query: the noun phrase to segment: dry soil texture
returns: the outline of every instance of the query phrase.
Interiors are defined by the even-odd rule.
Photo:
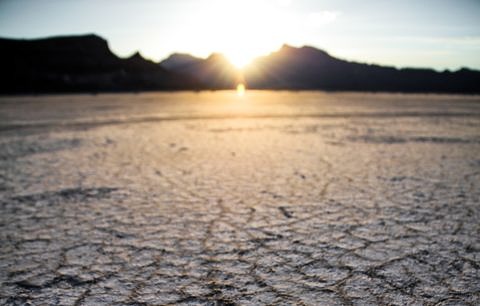
[[[480,301],[480,97],[362,94],[307,92],[250,92],[239,98],[233,92],[13,97],[0,99],[0,305],[260,305],[479,305]]]

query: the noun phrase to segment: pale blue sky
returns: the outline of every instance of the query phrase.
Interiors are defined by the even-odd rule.
[[[432,67],[436,69],[456,69],[463,66],[480,69],[480,0],[405,0],[401,1],[375,0],[350,1],[344,0],[273,0],[269,1],[255,0],[166,0],[162,1],[144,0],[130,1],[108,0],[0,0],[0,37],[33,38],[57,35],[96,33],[107,39],[112,50],[120,56],[127,56],[138,50],[145,56],[157,61],[176,51],[185,52],[204,57],[214,51],[223,52],[234,61],[242,63],[257,55],[262,55],[278,49],[284,42],[295,46],[310,45],[321,48],[335,56],[350,60],[404,67]]]

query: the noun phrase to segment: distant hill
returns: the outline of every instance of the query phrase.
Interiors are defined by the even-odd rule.
[[[415,69],[411,68],[399,69],[392,67],[365,64],[340,60],[319,49],[307,46],[299,48],[284,45],[280,50],[269,55],[256,59],[245,72],[245,78],[250,88],[287,89],[314,89],[360,91],[416,92],[480,93],[480,71],[469,70],[464,68],[455,72],[439,72],[429,69]]]
[[[308,46],[297,48],[286,45],[276,52],[258,58],[242,72],[238,71],[223,55],[215,53],[205,59],[197,58],[187,54],[176,53],[160,63],[149,61],[137,53],[128,58],[120,58],[110,51],[107,41],[97,35],[81,35],[30,40],[0,39],[0,93],[89,92],[119,91],[170,90],[229,89],[241,82],[246,84],[248,88],[264,89],[373,91],[404,92],[475,93],[480,93],[480,72],[464,68],[454,72],[447,71],[439,72],[429,69],[397,68],[351,62],[336,58],[321,50]]]
[[[187,55],[173,54],[165,60],[159,63],[161,66],[172,71],[193,77],[198,80],[207,87],[211,89],[228,89],[235,88],[239,82],[244,82],[242,75],[222,54],[214,53],[204,60]]]
[[[204,59],[192,56],[193,55],[182,53],[173,53],[166,59],[164,60],[159,64],[163,67],[170,70],[180,70],[185,67],[187,67],[190,65],[200,63],[204,61]]]
[[[2,68],[0,74],[0,93],[69,92],[126,91],[146,90],[187,89],[194,89],[201,88],[201,84],[192,77],[169,71],[163,68],[156,63],[145,59],[138,53],[128,58],[120,58],[111,52],[106,41],[102,38],[95,35],[82,35],[30,40],[0,39],[0,64]]]
[[[399,69],[390,67],[351,62],[335,58],[326,52],[312,47],[306,46],[299,48],[284,45],[281,49],[268,55],[255,59],[243,72],[240,79],[237,71],[232,67],[228,69],[220,69],[228,65],[211,59],[213,55],[205,60],[198,59],[193,62],[182,61],[178,66],[170,66],[171,70],[191,76],[200,80],[210,88],[218,88],[218,80],[224,80],[223,86],[231,88],[241,79],[246,83],[248,88],[257,89],[317,90],[346,91],[422,92],[455,93],[480,93],[480,71],[471,70],[466,68],[453,72],[448,71],[440,72],[430,69],[419,69],[409,68]],[[160,64],[168,63],[170,58]]]

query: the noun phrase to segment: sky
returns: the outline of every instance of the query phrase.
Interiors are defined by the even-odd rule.
[[[143,56],[158,62],[174,52],[188,53],[201,57],[206,57],[213,52],[223,53],[238,66],[242,66],[256,56],[265,55],[278,49],[285,43],[294,46],[308,45],[323,49],[332,55],[347,60],[401,67],[428,67],[440,70],[468,67],[480,70],[480,0],[353,0],[176,0],[138,0],[134,1],[118,0],[0,0],[0,36],[12,38],[37,38],[49,36],[94,33],[107,39],[111,50],[119,56],[126,57],[139,50]]]

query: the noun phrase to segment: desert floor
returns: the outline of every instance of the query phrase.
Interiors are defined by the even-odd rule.
[[[0,98],[0,305],[154,305],[177,304],[367,305],[385,304],[480,305],[480,97],[422,95],[252,91],[240,98],[233,92],[222,92],[77,95]]]

